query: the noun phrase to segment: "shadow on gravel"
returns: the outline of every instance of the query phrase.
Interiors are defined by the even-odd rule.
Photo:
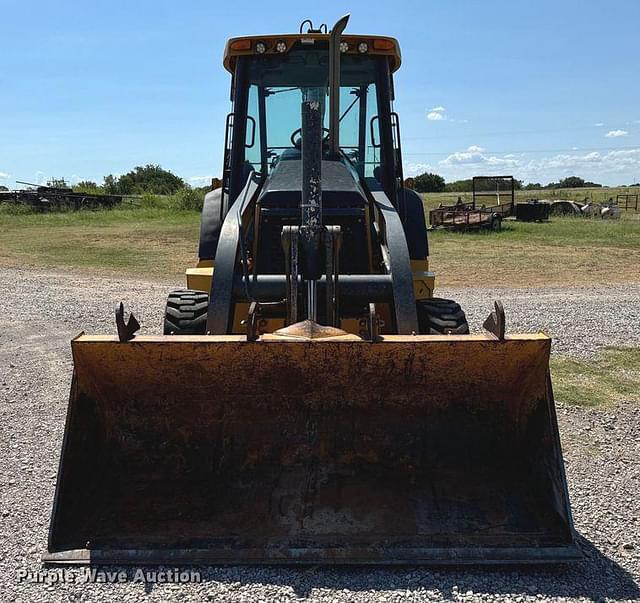
[[[259,584],[289,588],[299,597],[328,595],[327,591],[349,591],[355,594],[376,591],[384,595],[385,591],[436,591],[445,599],[452,599],[458,594],[464,595],[469,591],[478,594],[529,596],[587,598],[595,601],[607,599],[640,600],[640,586],[624,568],[601,552],[586,539],[578,537],[585,556],[584,560],[571,565],[551,566],[513,566],[493,567],[470,566],[457,568],[433,567],[374,568],[368,567],[332,567],[315,566],[306,568],[278,567],[205,567],[191,568],[201,571],[202,583],[217,582],[239,589]]]
[[[601,552],[585,538],[577,536],[585,557],[582,561],[572,564],[553,566],[536,566],[532,565],[504,566],[421,567],[415,566],[397,567],[344,567],[312,566],[306,567],[274,566],[190,566],[176,569],[199,571],[202,585],[211,584],[215,598],[215,583],[224,587],[225,596],[236,590],[238,596],[248,596],[242,591],[249,590],[249,596],[256,595],[255,586],[259,589],[270,586],[291,591],[277,596],[294,595],[299,598],[354,595],[371,601],[378,595],[393,594],[407,594],[418,591],[420,596],[436,595],[448,601],[459,596],[484,595],[538,598],[585,598],[593,601],[616,600],[640,600],[640,585],[627,570]],[[95,568],[104,571],[125,571],[130,582],[140,568],[146,571],[165,570],[171,566],[144,566],[140,567],[102,566]],[[145,594],[151,594],[155,589],[154,582],[144,582]]]

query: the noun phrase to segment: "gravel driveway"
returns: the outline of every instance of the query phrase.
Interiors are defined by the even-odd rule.
[[[175,585],[135,582],[135,569],[128,569],[128,582],[123,584],[45,584],[19,579],[19,570],[38,572],[46,540],[71,375],[69,341],[78,331],[114,333],[112,309],[121,298],[140,320],[144,333],[159,333],[165,294],[171,285],[2,268],[0,272],[0,587],[1,601],[129,601],[324,600],[354,601],[439,600],[640,600],[640,408],[626,402],[605,411],[559,406],[558,411],[575,521],[586,559],[570,567],[542,568],[395,569],[253,568],[200,568],[202,583]],[[600,346],[612,344],[640,345],[640,286],[630,285],[596,289],[440,290],[439,295],[457,298],[467,310],[473,331],[478,331],[494,298],[504,300],[509,330],[544,330],[556,338],[554,351],[592,358]],[[71,571],[81,583],[79,570]]]

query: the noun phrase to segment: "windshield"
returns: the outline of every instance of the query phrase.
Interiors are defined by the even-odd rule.
[[[284,56],[271,55],[246,57],[249,62],[248,77],[248,115],[255,120],[255,137],[252,145],[246,148],[245,159],[256,171],[269,172],[278,159],[298,156],[300,143],[301,109],[303,94],[310,89],[319,89],[321,98],[326,99],[322,107],[324,135],[328,135],[328,51],[326,47],[315,49],[294,49]],[[362,175],[370,176],[379,162],[378,149],[372,145],[369,123],[377,113],[377,103],[375,77],[375,62],[379,57],[344,55],[341,60],[340,121],[340,145]]]

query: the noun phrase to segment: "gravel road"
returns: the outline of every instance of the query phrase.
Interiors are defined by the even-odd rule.
[[[172,284],[138,283],[131,280],[94,278],[70,274],[1,268],[0,273],[0,592],[2,601],[242,601],[299,600],[330,601],[509,600],[514,602],[552,600],[640,600],[640,408],[628,402],[610,410],[573,408],[557,405],[575,521],[585,555],[584,561],[569,567],[543,568],[394,569],[340,568],[193,568],[201,572],[202,583],[176,585],[135,582],[135,569],[129,569],[125,584],[86,584],[77,570],[71,572],[78,583],[37,584],[33,573],[21,581],[19,571],[36,572],[41,569],[40,556],[44,552],[71,374],[69,339],[80,331],[114,333],[112,313],[116,301],[122,299],[141,321],[144,333],[159,333],[164,296]],[[505,303],[509,331],[543,329],[555,338],[554,351],[592,358],[604,344],[640,345],[640,285],[628,285],[596,289],[440,290],[439,295],[457,298],[468,312],[473,332],[478,330],[495,297]]]

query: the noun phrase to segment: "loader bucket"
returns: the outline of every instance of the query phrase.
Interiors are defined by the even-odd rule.
[[[541,334],[509,337],[502,342],[491,336],[388,336],[373,344],[350,334],[317,340],[267,335],[253,343],[240,336],[188,336],[138,337],[124,344],[111,337],[81,335],[71,343],[75,365],[46,563],[349,563],[404,564],[568,561],[580,557],[575,543],[549,374],[550,339]]]

